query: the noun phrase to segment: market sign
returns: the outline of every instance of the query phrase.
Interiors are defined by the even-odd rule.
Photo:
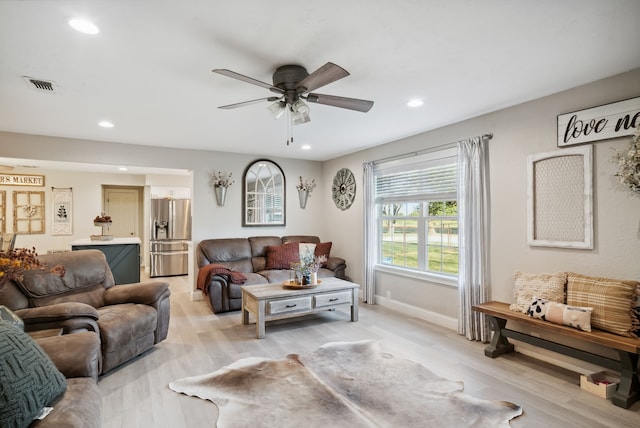
[[[0,174],[0,185],[25,186],[45,186],[45,175],[37,175],[15,174]]]
[[[620,137],[634,134],[636,127],[640,126],[640,96],[614,103],[565,114],[557,116],[558,129],[557,146],[561,147]]]

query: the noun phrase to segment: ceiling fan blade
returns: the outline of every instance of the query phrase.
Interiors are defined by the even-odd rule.
[[[272,85],[244,75],[235,72],[227,69],[213,69],[212,72],[219,74],[239,80],[259,86],[273,91],[279,93],[283,93],[283,90]]]
[[[266,97],[268,98],[263,98],[232,104],[228,105],[220,106],[217,108],[224,109],[233,109],[265,101],[272,102],[274,102],[280,99],[280,97]]]
[[[341,67],[328,61],[327,63],[310,74],[296,85],[296,89],[298,93],[303,93],[311,91],[343,78],[349,76],[349,73]]]
[[[362,112],[368,112],[374,104],[373,101],[351,98],[313,93],[310,93],[304,98],[309,102],[327,105],[341,108],[354,110]]]

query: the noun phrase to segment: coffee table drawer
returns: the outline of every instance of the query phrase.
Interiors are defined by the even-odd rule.
[[[317,307],[331,306],[341,304],[352,304],[352,291],[344,291],[346,292],[329,293],[317,295],[314,296],[314,306]]]
[[[287,313],[288,312],[295,312],[303,310],[311,310],[311,296],[305,296],[303,297],[286,299],[278,300],[271,300],[267,302],[267,314],[271,315]]]

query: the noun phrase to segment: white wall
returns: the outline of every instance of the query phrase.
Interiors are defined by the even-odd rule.
[[[489,132],[494,136],[490,143],[491,193],[491,258],[492,298],[508,301],[512,297],[512,274],[517,270],[535,272],[570,271],[621,278],[640,278],[640,198],[623,189],[613,177],[615,166],[610,160],[613,148],[626,147],[629,138],[594,143],[594,197],[595,250],[576,250],[528,247],[526,235],[526,159],[529,154],[556,150],[556,115],[609,103],[640,95],[640,69],[557,94],[322,163],[290,159],[272,158],[285,171],[287,192],[287,227],[241,227],[241,177],[245,168],[255,157],[229,153],[171,149],[0,132],[0,156],[5,157],[187,169],[193,171],[193,238],[196,243],[205,238],[261,235],[314,234],[334,243],[332,253],[347,258],[347,273],[355,282],[361,282],[363,245],[362,163],[456,141]],[[457,314],[456,288],[380,273],[378,277],[378,293],[383,299],[389,291],[393,300],[445,317],[455,318]],[[356,176],[358,185],[355,202],[350,209],[342,211],[335,207],[330,194],[332,178],[340,168],[350,168]],[[213,192],[208,183],[210,172],[223,169],[232,172],[238,180],[231,188],[224,207],[217,206]],[[299,175],[317,180],[318,184],[304,211],[299,208],[295,184]],[[91,206],[99,207],[99,192],[87,188],[87,199],[80,199],[75,189],[81,185],[73,175],[53,184],[47,176],[47,186],[74,186],[74,202],[97,199]],[[77,222],[83,217],[74,213]],[[90,225],[85,234],[93,233]]]
[[[624,189],[613,176],[617,166],[610,161],[614,148],[624,148],[630,143],[630,137],[594,143],[594,200],[595,248],[591,250],[575,250],[554,248],[530,247],[527,242],[526,191],[527,187],[526,162],[529,154],[556,150],[557,115],[640,96],[640,69],[536,100],[326,162],[323,166],[326,181],[340,168],[350,168],[362,183],[362,163],[436,146],[487,133],[494,134],[490,144],[491,238],[491,294],[494,299],[508,301],[512,299],[512,279],[515,271],[540,272],[570,271],[616,278],[640,279],[640,196]],[[444,316],[457,317],[457,296],[455,288],[382,273],[377,273],[377,294],[384,299],[388,290],[392,299]],[[356,201],[350,210],[342,212],[332,207],[325,212],[326,221],[333,226],[328,230],[328,238],[338,242],[339,253],[346,254],[352,266],[362,266],[362,192],[360,187]],[[362,280],[362,271],[351,269],[350,274],[357,283]]]

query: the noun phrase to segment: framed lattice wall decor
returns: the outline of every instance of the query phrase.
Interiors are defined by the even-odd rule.
[[[13,191],[13,229],[14,233],[25,234],[41,234],[45,233],[45,207],[44,202],[45,200],[44,191]]]
[[[592,149],[590,145],[577,148],[530,155],[527,164],[528,184],[527,202],[528,208],[528,243],[532,246],[539,246],[589,249],[593,249],[592,170]]]

